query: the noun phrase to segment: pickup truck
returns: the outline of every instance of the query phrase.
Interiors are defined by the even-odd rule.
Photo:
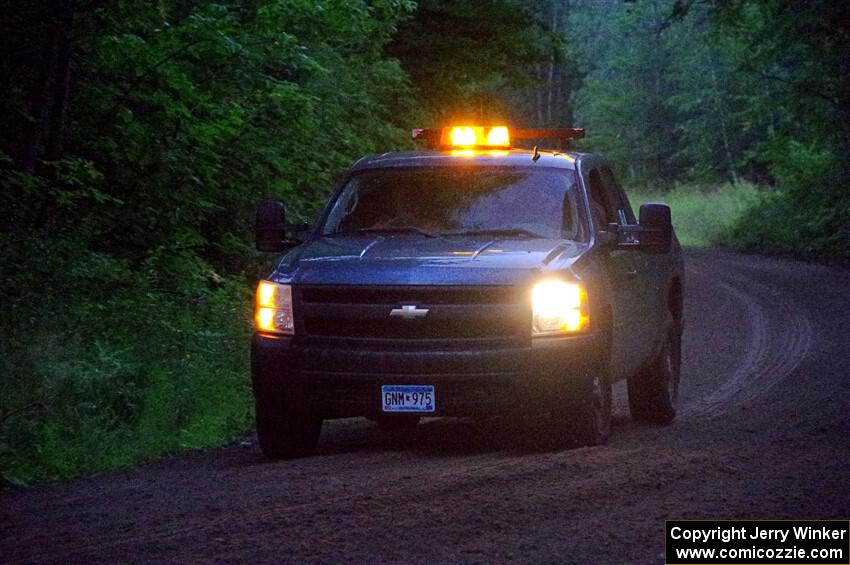
[[[287,223],[284,204],[270,200],[257,206],[256,243],[261,251],[285,252],[257,289],[251,366],[259,446],[269,458],[304,456],[316,447],[324,419],[366,416],[394,434],[414,429],[421,417],[532,416],[544,422],[539,433],[573,445],[604,444],[611,430],[611,386],[626,379],[630,411],[635,420],[666,425],[674,419],[679,382],[683,315],[683,259],[666,204],[643,204],[638,219],[606,160],[596,154],[514,147],[516,139],[572,139],[583,135],[583,129],[517,130],[471,126],[415,131],[413,136],[428,143],[427,149],[367,156],[351,167],[312,228]]]

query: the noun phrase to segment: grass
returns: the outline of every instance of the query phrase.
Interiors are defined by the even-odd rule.
[[[677,236],[683,245],[706,247],[724,240],[749,210],[759,202],[760,194],[759,188],[746,182],[733,185],[700,185],[694,184],[680,185],[668,192],[655,191],[644,188],[638,188],[627,190],[632,206],[637,210],[642,203],[661,202],[671,205],[672,219]]]
[[[664,202],[671,206],[673,223],[682,245],[701,247],[720,246],[745,251],[829,263],[850,264],[850,202],[838,191],[815,187],[794,192],[788,189],[762,187],[746,183],[717,185],[684,184],[666,192],[637,187],[627,191],[634,209],[647,202]]]

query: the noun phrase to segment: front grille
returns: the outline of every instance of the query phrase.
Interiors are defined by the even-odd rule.
[[[508,287],[463,287],[415,286],[393,287],[325,286],[296,286],[296,334],[309,341],[348,342],[405,342],[434,345],[441,343],[495,345],[527,339],[530,331],[530,307],[519,289]],[[409,320],[390,316],[391,310],[411,305],[429,312],[423,317]]]
[[[372,286],[368,287],[348,286],[307,286],[301,288],[302,302],[310,304],[373,304],[390,305],[409,304],[417,301],[433,305],[512,304],[517,304],[518,292],[514,287],[451,287],[429,286],[390,287]]]
[[[423,339],[461,339],[494,338],[513,335],[517,329],[517,324],[512,320],[457,320],[443,321],[435,319],[409,320],[390,319],[386,320],[348,320],[344,318],[308,318],[305,322],[305,330],[308,335],[326,337],[362,338]]]

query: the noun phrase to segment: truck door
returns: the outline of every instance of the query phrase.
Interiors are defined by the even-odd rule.
[[[621,379],[629,376],[639,369],[644,357],[644,347],[643,338],[640,334],[642,327],[642,306],[640,302],[640,259],[638,250],[619,248],[609,252],[605,260],[610,288],[610,298],[613,320],[612,328],[611,375],[614,379]],[[605,186],[600,168],[592,168],[588,174],[587,183],[595,231],[607,229],[608,224],[621,224],[622,202],[613,185]]]
[[[637,318],[635,330],[635,353],[639,360],[639,365],[648,360],[655,351],[664,322],[660,315],[664,310],[664,286],[663,274],[667,272],[663,264],[666,256],[652,255],[636,251],[632,255],[631,272],[634,295],[636,299],[632,309]],[[636,218],[626,195],[608,167],[601,167],[600,172],[606,192],[610,192],[615,200],[619,216],[626,226],[633,226],[637,224]]]

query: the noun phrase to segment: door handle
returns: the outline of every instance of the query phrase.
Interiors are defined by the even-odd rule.
[[[627,278],[634,278],[638,275],[639,271],[636,269],[631,269],[633,270],[627,270],[625,273]]]

